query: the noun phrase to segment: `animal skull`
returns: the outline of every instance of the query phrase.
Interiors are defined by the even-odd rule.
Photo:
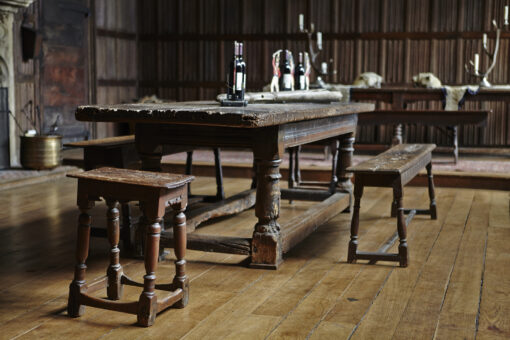
[[[383,81],[383,77],[373,72],[366,72],[361,74],[360,74],[353,83],[354,87],[355,86],[367,88],[381,88],[381,84]]]
[[[419,73],[419,74],[412,77],[413,81],[416,87],[417,86],[428,88],[441,88],[442,84],[440,80],[432,73]]]

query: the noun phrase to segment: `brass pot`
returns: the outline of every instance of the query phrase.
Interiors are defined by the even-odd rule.
[[[40,170],[45,169],[51,169],[60,165],[62,160],[61,152],[62,146],[62,137],[54,135],[44,135],[38,136],[20,136],[20,142],[21,163],[24,168]]]

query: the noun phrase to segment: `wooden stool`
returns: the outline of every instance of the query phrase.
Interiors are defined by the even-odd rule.
[[[354,263],[358,259],[364,259],[373,262],[380,261],[396,261],[403,267],[408,266],[407,226],[416,214],[428,214],[433,219],[437,218],[431,158],[432,149],[436,148],[435,144],[400,144],[369,160],[347,169],[347,171],[355,173],[354,202],[354,209],[351,224],[351,236],[348,253],[348,263]],[[396,234],[386,243],[387,247],[384,247],[377,252],[357,252],[360,202],[365,186],[382,187],[388,187],[393,188],[393,199],[391,209],[391,217],[397,217],[397,231],[399,242],[398,254],[390,254],[384,253],[396,239]],[[423,168],[427,168],[430,205],[429,209],[403,209],[403,186],[413,179]],[[409,214],[406,220],[404,214]]]
[[[153,325],[157,313],[173,305],[178,308],[183,308],[188,303],[189,280],[185,273],[186,219],[184,213],[187,203],[187,185],[195,178],[191,176],[112,168],[100,168],[86,172],[68,175],[70,177],[78,178],[78,205],[81,212],[79,217],[75,273],[70,288],[68,304],[68,314],[72,317],[82,316],[86,305],[94,307],[118,311],[137,315],[138,323],[143,326]],[[144,215],[146,237],[145,242],[145,265],[146,273],[143,284],[134,281],[125,275],[119,262],[119,211],[117,207],[119,202],[123,203],[131,201],[139,201]],[[88,286],[85,280],[86,263],[89,247],[91,218],[88,212],[99,198],[103,197],[108,205],[107,217],[108,239],[111,246],[110,261],[106,277]],[[158,259],[161,225],[166,206],[171,206],[175,213],[173,230],[175,242],[174,248],[176,257],[176,274],[171,284],[155,284]],[[139,300],[134,302],[117,302],[122,296],[124,284],[143,287]],[[94,297],[88,294],[103,288],[106,283],[108,300]],[[171,293],[165,297],[158,300],[154,289],[161,289]]]

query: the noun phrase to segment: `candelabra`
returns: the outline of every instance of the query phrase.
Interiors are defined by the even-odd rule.
[[[305,28],[304,21],[304,15],[300,13],[299,18],[299,29],[301,33],[305,33],[307,35],[308,49],[309,60],[312,67],[318,75],[318,79],[319,83],[322,79],[319,77],[328,77],[337,73],[333,66],[333,59],[329,59],[329,68],[327,62],[322,62],[319,68],[318,61],[318,57],[323,49],[322,40],[322,32],[315,32],[314,23],[310,23],[309,28]],[[316,41],[317,51],[315,50],[314,45],[314,36],[315,34]]]
[[[474,54],[474,61],[470,59],[469,63],[472,68],[465,64],[465,69],[467,73],[471,75],[481,79],[479,86],[482,87],[491,87],[492,85],[488,80],[488,76],[492,71],[495,67],[499,50],[500,38],[501,30],[498,26],[495,19],[494,21],[493,19],[492,24],[496,31],[496,37],[494,49],[492,53],[489,51],[487,43],[487,35],[485,32],[482,39],[483,47],[483,51],[488,57],[490,61],[490,65],[485,72],[481,72],[479,68],[480,60],[480,55],[477,53]],[[507,30],[509,25],[508,14],[509,6],[504,6],[504,26]]]

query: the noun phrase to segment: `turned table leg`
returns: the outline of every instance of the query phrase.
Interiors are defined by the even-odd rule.
[[[352,184],[351,179],[353,175],[345,170],[352,164],[353,150],[354,152],[353,144],[355,140],[354,133],[349,133],[340,137],[340,151],[338,169],[338,174],[339,186],[340,190],[345,192],[352,193]]]
[[[107,214],[107,231],[108,239],[111,248],[110,253],[110,264],[107,270],[107,297],[112,300],[117,300],[121,299],[123,292],[123,286],[121,282],[121,278],[123,274],[122,265],[121,267],[119,259],[120,251],[118,246],[120,239],[120,233],[119,216],[118,201],[107,199],[106,203],[108,207]]]
[[[392,142],[392,145],[395,145],[402,144],[403,140],[402,133],[402,128],[403,130],[402,124],[398,124],[394,125],[394,130]]]
[[[176,272],[173,281],[173,289],[180,288],[183,290],[183,296],[181,300],[174,304],[174,307],[179,308],[183,308],[188,304],[189,290],[189,279],[186,273],[186,265],[185,254],[187,241],[186,226],[186,217],[184,213],[186,206],[186,202],[181,202],[172,206],[175,213],[173,226],[174,238],[174,250],[176,258],[175,264]]]
[[[156,270],[157,266],[159,251],[159,246],[161,227],[160,223],[162,219],[162,216],[156,216],[145,213],[145,217],[147,222],[146,231],[145,254],[145,266],[146,274],[144,277],[144,289],[139,298],[137,318],[139,325],[147,327],[152,325],[155,320],[157,312],[157,297],[155,293]]]
[[[408,267],[408,257],[407,234],[407,228],[404,214],[403,199],[403,190],[402,185],[396,184],[393,189],[394,199],[397,203],[397,227],[399,239],[399,245],[398,250],[400,266],[403,267]]]
[[[282,253],[280,227],[277,221],[279,215],[280,203],[280,192],[279,181],[281,177],[279,170],[281,159],[268,160],[257,158],[258,162],[257,167],[257,184],[255,213],[258,219],[253,235],[251,248],[252,254],[250,267],[273,269],[277,269],[282,260]]]
[[[91,217],[88,212],[93,206],[95,202],[91,201],[80,204],[80,209],[81,213],[78,220],[77,244],[76,251],[76,263],[74,275],[74,278],[69,287],[69,293],[67,310],[70,317],[79,317],[85,312],[85,306],[80,304],[80,294],[86,292],[87,288],[85,277],[86,269],[86,260],[88,255],[90,239]]]

